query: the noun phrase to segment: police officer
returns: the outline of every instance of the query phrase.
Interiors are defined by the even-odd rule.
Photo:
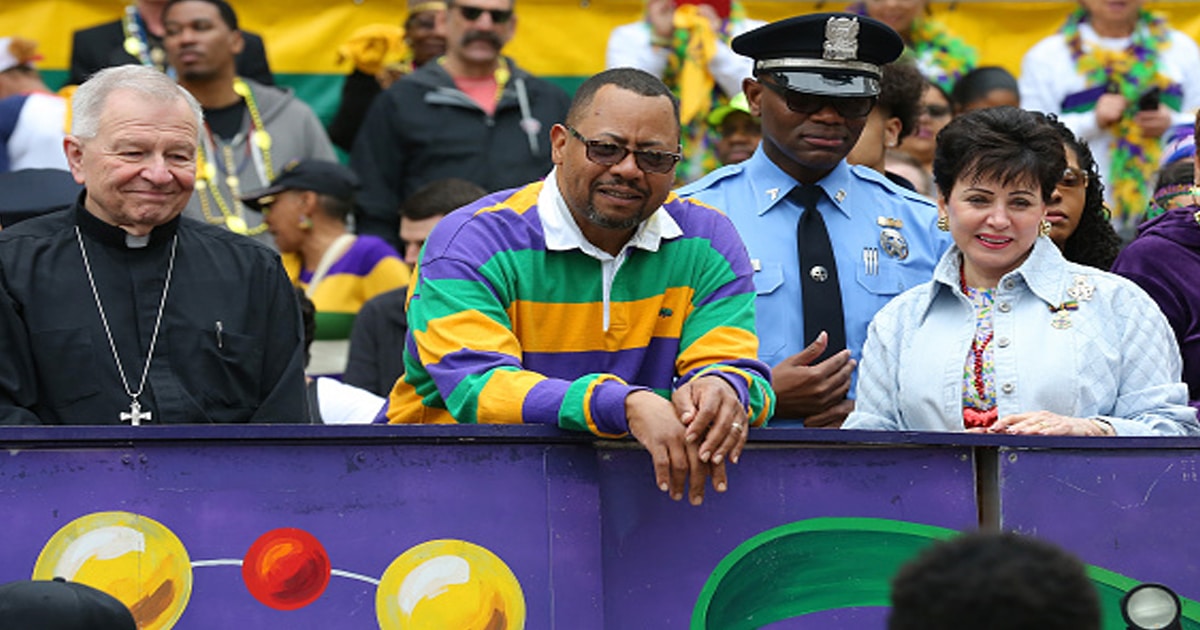
[[[715,171],[677,192],[726,211],[747,246],[755,272],[759,358],[772,366],[777,405],[773,427],[803,421],[806,426],[839,426],[853,408],[854,373],[871,317],[896,294],[929,280],[936,263],[950,239],[935,228],[936,208],[926,198],[896,186],[871,168],[849,165],[845,159],[858,140],[879,92],[880,66],[900,57],[903,40],[889,27],[871,18],[845,13],[819,13],[788,18],[745,33],[732,41],[733,50],[754,59],[754,77],[742,81],[753,114],[762,118],[763,141],[751,159]]]

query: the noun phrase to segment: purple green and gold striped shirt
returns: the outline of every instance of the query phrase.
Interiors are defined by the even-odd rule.
[[[664,396],[695,377],[714,373],[733,386],[753,423],[763,425],[775,406],[767,366],[757,360],[752,272],[745,248],[728,217],[711,207],[671,195],[659,212],[680,227],[650,248],[628,248],[612,280],[606,300],[602,262],[578,249],[547,248],[547,208],[539,207],[548,197],[561,205],[552,174],[547,181],[490,195],[445,217],[427,240],[409,298],[404,373],[393,388],[385,412],[390,423],[542,423],[611,437],[627,433],[624,398],[636,389],[650,389]]]

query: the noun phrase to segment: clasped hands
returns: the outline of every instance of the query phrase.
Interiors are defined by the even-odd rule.
[[[737,463],[746,442],[749,424],[748,417],[733,387],[719,375],[705,375],[694,379],[677,389],[669,401],[650,391],[638,390],[626,396],[625,406],[629,432],[650,452],[657,486],[676,500],[682,500],[685,488],[691,505],[700,505],[704,496],[706,480],[711,478],[713,487],[717,492],[724,492],[728,485],[726,466],[728,462]]]

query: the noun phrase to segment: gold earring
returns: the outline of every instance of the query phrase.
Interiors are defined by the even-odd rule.
[[[1052,226],[1050,222],[1044,219],[1039,223],[1039,236],[1049,236],[1052,229]]]
[[[312,220],[307,216],[302,216],[300,220],[298,225],[301,230],[310,230],[313,226]]]
[[[936,226],[939,230],[948,232],[950,229],[948,215],[939,215],[939,216],[936,222]]]

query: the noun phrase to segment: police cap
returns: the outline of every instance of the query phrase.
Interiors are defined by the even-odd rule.
[[[824,96],[855,97],[878,95],[882,65],[896,60],[903,51],[904,43],[900,36],[886,24],[871,18],[850,13],[814,13],[794,17],[767,24],[736,37],[732,42],[733,51],[755,60],[754,75],[770,74],[781,85],[794,91]]]

